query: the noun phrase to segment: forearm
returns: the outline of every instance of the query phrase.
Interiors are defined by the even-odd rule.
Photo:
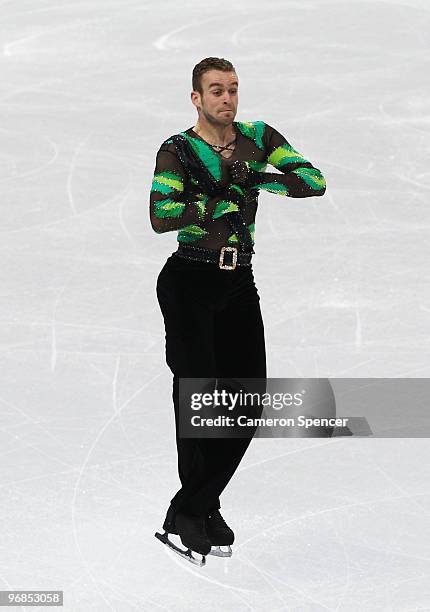
[[[285,174],[281,173],[276,173],[252,171],[252,176],[249,187],[252,190],[264,190],[281,195],[298,198],[323,195],[326,190],[326,181],[320,170],[310,164],[304,164]]]
[[[151,224],[154,231],[158,233],[162,233],[179,230],[187,226],[201,223],[201,211],[199,207],[199,202],[188,202],[177,200],[171,197],[155,201],[151,207]]]
[[[300,198],[323,195],[326,190],[326,181],[320,170],[313,165],[305,156],[292,146],[280,132],[266,123],[264,133],[265,150],[267,154],[266,162],[280,172],[260,172],[258,168],[250,169],[250,189],[259,190],[264,190],[286,196]]]
[[[196,228],[202,228],[206,234],[206,229],[210,224],[212,220],[230,212],[237,211],[239,208],[237,201],[233,201],[231,193],[228,189],[216,196],[210,197],[203,194],[199,194],[193,198],[185,199],[183,195],[180,199],[176,197],[169,197],[162,199],[154,200],[151,207],[151,225],[155,232],[160,233],[179,230],[185,228],[195,228],[195,231],[200,231]]]

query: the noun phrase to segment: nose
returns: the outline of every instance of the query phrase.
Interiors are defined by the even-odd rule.
[[[230,107],[232,106],[231,100],[233,96],[231,96],[229,92],[225,92],[223,95],[223,105],[226,106],[226,105]]]

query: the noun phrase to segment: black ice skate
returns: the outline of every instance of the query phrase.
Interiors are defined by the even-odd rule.
[[[226,523],[218,509],[217,509],[210,512],[210,513],[206,518],[206,528],[207,534],[212,546],[212,548],[209,554],[222,557],[232,557],[232,550],[230,545],[234,543],[234,534],[231,528]],[[221,546],[227,547],[227,550],[222,550]]]
[[[206,534],[205,521],[205,516],[198,517],[177,513],[174,522],[165,520],[163,527],[165,534],[155,533],[155,537],[172,550],[190,562],[200,566],[205,565],[206,561],[205,556],[210,552],[211,544]],[[169,533],[179,534],[183,545],[187,547],[186,551],[175,545],[168,537]],[[202,556],[201,560],[193,555],[193,552],[197,553]]]
[[[169,533],[178,535],[178,532],[175,525],[175,511],[173,507],[169,506],[163,525],[163,530]]]

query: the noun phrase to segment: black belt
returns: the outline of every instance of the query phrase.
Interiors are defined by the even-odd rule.
[[[207,249],[200,247],[185,246],[180,244],[173,255],[198,261],[204,261],[210,263],[217,263],[220,269],[229,270],[234,270],[238,266],[250,266],[251,264],[252,255],[255,251],[249,252],[240,252],[237,247],[231,246],[222,246],[219,250]]]

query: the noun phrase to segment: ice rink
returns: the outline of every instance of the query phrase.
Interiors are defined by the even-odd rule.
[[[208,557],[205,568],[195,567],[167,550],[153,536],[160,529],[170,499],[178,489],[171,373],[165,362],[164,325],[155,292],[156,279],[167,257],[176,249],[176,231],[157,235],[149,223],[149,194],[157,150],[164,139],[195,124],[197,116],[190,99],[192,67],[209,55],[230,59],[240,79],[237,121],[263,120],[278,129],[326,178],[327,190],[322,198],[287,198],[261,191],[256,222],[253,267],[264,317],[269,377],[430,377],[430,172],[429,1],[353,1],[308,0],[263,2],[131,1],[2,0],[0,6],[0,88],[1,316],[0,507],[1,521],[0,590],[63,590],[64,612],[213,611],[244,612],[401,612],[430,609],[430,451],[428,438],[255,439],[221,498],[223,515],[237,535],[231,559]],[[44,607],[17,606],[16,610],[40,610]]]

